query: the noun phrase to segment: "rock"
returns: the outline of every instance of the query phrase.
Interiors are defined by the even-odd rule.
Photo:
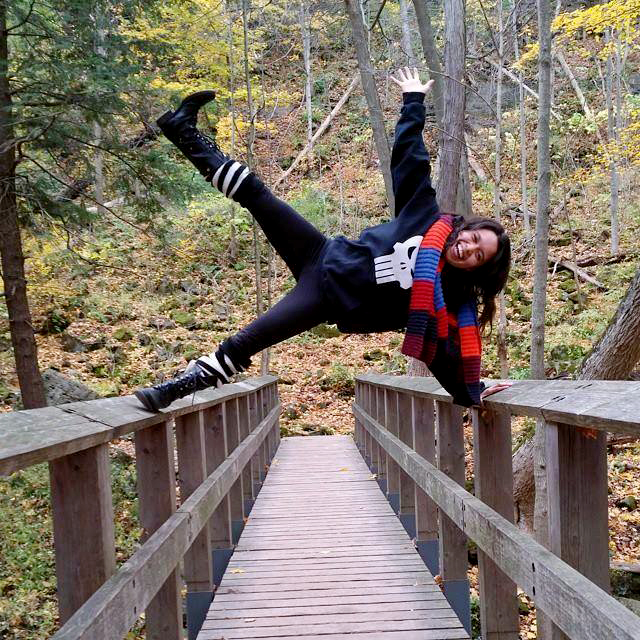
[[[634,495],[630,495],[616,502],[616,506],[620,508],[625,508],[630,511],[636,510],[637,506],[637,500]]]
[[[149,326],[154,328],[158,330],[164,330],[176,328],[176,322],[170,319],[163,317],[154,317],[149,320]]]
[[[195,328],[197,324],[196,317],[192,314],[184,311],[176,310],[171,313],[171,318],[177,323],[182,326],[186,328]]]
[[[363,354],[363,359],[366,361],[375,361],[384,360],[389,358],[389,353],[383,350],[379,349],[374,349],[370,351]]]
[[[99,336],[86,334],[69,329],[60,335],[63,349],[68,352],[79,353],[93,351],[104,347],[106,342],[104,336]]]
[[[47,369],[42,373],[42,377],[45,389],[45,393],[48,406],[53,406],[66,403],[96,399],[101,396],[79,381],[72,379],[53,369]]]
[[[341,333],[335,325],[329,325],[323,323],[311,329],[310,332],[316,336],[326,338],[337,337],[341,335]]]
[[[151,338],[148,334],[142,333],[137,335],[137,339],[138,343],[142,346],[146,346],[150,344],[151,342]]]
[[[179,285],[180,289],[186,293],[194,295],[201,295],[201,286],[192,282],[188,281],[180,281]]]
[[[122,341],[126,341],[130,340],[133,336],[133,332],[129,328],[123,327],[118,327],[113,331],[112,336],[117,340]]]

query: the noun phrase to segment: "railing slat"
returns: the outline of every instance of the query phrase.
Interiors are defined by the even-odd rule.
[[[244,525],[243,477],[241,473],[229,493],[231,523],[232,539],[232,543],[235,544],[239,538]],[[235,398],[225,402],[225,425],[228,449],[230,455],[239,445],[241,441],[240,434],[239,419],[238,400]]]
[[[176,486],[172,424],[168,421],[136,432],[135,443],[140,522],[143,528],[143,542],[159,529],[176,510]],[[174,569],[146,608],[146,639],[151,640],[179,640],[182,636],[182,614],[180,604],[180,591],[178,571]]]
[[[464,530],[477,544],[479,548],[488,553],[507,576],[534,598],[536,605],[548,613],[569,636],[578,640],[637,640],[640,636],[640,619],[586,578],[542,546],[529,535],[521,531],[452,480],[389,433],[358,406],[354,406],[354,411],[365,427],[401,466],[438,505],[441,510]]]
[[[592,438],[580,433],[573,427],[563,424],[546,423],[545,427],[549,536],[550,550],[605,591],[610,591],[609,567],[606,433],[598,433]]]
[[[180,507],[121,568],[113,577],[109,580],[75,613],[64,627],[53,636],[52,640],[114,640],[124,636],[145,608],[153,595],[177,565],[193,540],[202,529],[238,477],[242,469],[273,428],[279,409],[278,404],[253,433],[198,488]]]
[[[114,525],[108,445],[103,444],[55,460],[49,463],[58,599],[60,620],[63,624],[115,571],[115,548]]]
[[[510,523],[514,522],[511,420],[509,413],[473,410],[472,415],[474,434],[474,485],[476,497],[492,508]],[[496,565],[487,554],[479,549],[478,556],[481,625],[484,638],[494,638],[502,640],[519,640],[519,615],[516,585]]]
[[[467,538],[461,529],[445,514],[440,512],[439,552],[441,569],[440,574],[442,578],[445,596],[460,619],[468,632],[470,632],[470,594],[467,573],[468,563]],[[461,486],[464,486],[465,476],[464,437],[462,423],[462,410],[459,406],[437,401],[436,405],[437,423],[438,466],[441,471]]]
[[[431,498],[415,483],[416,522],[417,534],[416,542],[418,550],[423,560],[431,572],[435,575],[439,572],[438,518],[437,507]],[[435,466],[436,462],[435,441],[435,409],[433,400],[416,397],[412,397],[413,419],[414,448],[417,453]]]
[[[398,467],[400,479],[400,494],[399,517],[410,538],[416,538],[415,490],[415,483],[403,470]],[[401,441],[411,447],[414,445],[412,398],[405,394],[398,394],[398,435]]]
[[[187,587],[187,623],[190,639],[194,640],[204,620],[213,596],[212,567],[210,559],[210,535],[208,522],[196,537],[184,557],[184,577]],[[179,470],[179,479],[181,502],[185,501],[207,477],[205,453],[205,442],[202,411],[176,418],[176,441]]]
[[[387,496],[390,503],[395,512],[398,513],[400,506],[400,470],[396,462],[391,457],[387,457],[386,473],[387,481]],[[390,390],[383,390],[384,398],[384,423],[386,428],[397,437],[399,432],[398,415],[398,393]]]

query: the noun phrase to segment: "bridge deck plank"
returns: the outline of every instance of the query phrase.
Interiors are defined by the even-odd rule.
[[[292,438],[283,440],[199,634],[199,640],[226,640],[289,638],[300,640],[350,638],[354,640],[430,640],[469,639],[467,634],[434,581],[363,461],[351,438],[342,435],[317,438]]]

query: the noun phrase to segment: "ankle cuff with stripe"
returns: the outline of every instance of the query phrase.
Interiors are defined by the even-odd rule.
[[[214,174],[211,179],[212,184],[226,196],[233,199],[236,192],[240,186],[250,173],[250,171],[247,167],[236,161],[230,160],[220,167]]]

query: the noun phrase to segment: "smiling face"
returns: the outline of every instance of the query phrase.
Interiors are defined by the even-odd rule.
[[[456,268],[466,270],[472,270],[482,266],[495,257],[498,249],[498,238],[495,232],[489,229],[481,228],[469,229],[460,231],[454,243],[446,250],[445,259],[447,263]]]

